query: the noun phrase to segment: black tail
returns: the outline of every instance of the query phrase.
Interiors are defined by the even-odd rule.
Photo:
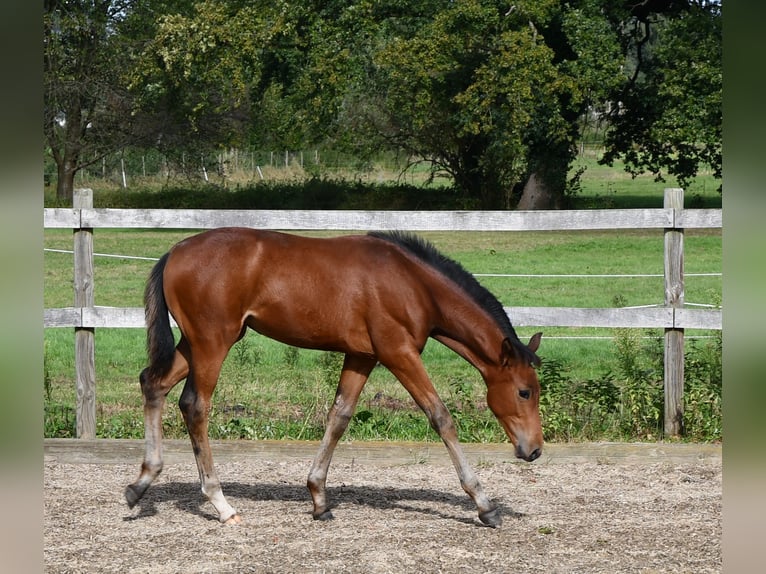
[[[175,340],[172,332],[163,290],[163,274],[169,254],[166,253],[152,269],[146,286],[144,296],[147,331],[147,349],[149,360],[149,365],[146,373],[151,381],[166,375],[171,368],[175,351]]]

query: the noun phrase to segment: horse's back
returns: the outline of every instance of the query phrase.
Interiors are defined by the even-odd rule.
[[[368,275],[378,267],[386,264],[385,257],[374,245],[378,241],[363,235],[354,235],[325,238],[306,237],[274,231],[232,227],[225,227],[211,230],[187,238],[175,245],[171,251],[168,267],[176,273],[183,274],[187,280],[207,283],[216,277],[219,282],[259,283],[270,282],[282,277],[289,278],[294,287],[310,281],[320,279],[334,284],[334,276],[341,275],[348,277],[358,274]]]

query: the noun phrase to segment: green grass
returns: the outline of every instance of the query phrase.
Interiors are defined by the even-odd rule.
[[[602,208],[655,208],[663,206],[664,189],[670,187],[681,187],[675,178],[667,177],[664,182],[657,182],[653,175],[644,174],[634,177],[624,170],[624,163],[617,161],[613,167],[599,165],[597,160],[601,156],[598,150],[590,149],[574,161],[570,174],[574,174],[578,169],[586,168],[581,180],[581,191],[575,196],[572,207],[579,209]],[[685,188],[684,203],[686,208],[720,208],[722,204],[722,196],[719,190],[722,181],[713,177],[711,170],[704,170]]]

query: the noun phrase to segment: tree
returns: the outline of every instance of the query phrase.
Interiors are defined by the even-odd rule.
[[[43,67],[44,100],[43,131],[48,150],[57,165],[57,199],[63,203],[71,202],[75,176],[77,172],[100,161],[106,156],[134,143],[145,141],[152,125],[135,112],[133,97],[129,92],[127,71],[131,70],[137,50],[154,34],[154,15],[188,3],[183,0],[46,0],[44,4],[43,25],[44,58]]]
[[[82,154],[84,142],[101,141],[101,151],[125,141],[122,134],[169,153],[244,143],[293,147],[331,142],[361,155],[386,149],[404,150],[412,160],[430,163],[433,174],[447,172],[462,191],[484,208],[546,208],[562,206],[584,114],[593,114],[610,119],[604,162],[623,157],[632,172],[648,169],[659,176],[666,172],[684,182],[706,163],[720,176],[720,4],[706,0],[395,0],[385,3],[306,0],[239,0],[187,2],[180,0],[67,1],[51,2],[45,29],[50,53],[46,59],[46,135],[65,174],[97,153]],[[125,74],[116,74],[109,62],[123,57]],[[105,16],[90,16],[97,6]],[[96,32],[77,36],[89,26]],[[110,124],[109,111],[120,112]],[[100,84],[102,91],[82,90]]]
[[[105,154],[121,147],[128,129],[129,105],[118,77],[120,56],[112,29],[128,7],[129,3],[110,0],[46,0],[44,15],[44,133],[47,145],[56,163],[58,172],[57,197],[61,202],[71,202],[75,174],[82,168],[99,161]]]
[[[534,120],[553,128],[548,133],[549,140],[555,140],[562,135],[551,122],[538,116],[555,107],[559,91],[564,88],[554,64],[555,53],[543,43],[530,19],[512,17],[495,2],[483,0],[467,0],[446,4],[409,38],[390,37],[375,56],[376,93],[368,96],[378,101],[378,110],[371,116],[379,131],[391,145],[403,149],[451,175],[460,189],[478,200],[483,207],[509,207],[511,190],[525,173],[530,141],[528,133]],[[551,2],[538,3],[525,8],[529,17],[543,22],[547,19]]]
[[[609,120],[604,161],[610,163],[621,156],[634,174],[647,169],[659,176],[664,168],[684,185],[706,164],[720,177],[721,153],[721,31],[720,4],[704,0],[634,1],[579,0],[505,3],[488,0],[465,0],[447,4],[409,38],[389,38],[375,60],[381,73],[376,91],[368,97],[381,103],[373,114],[379,130],[392,142],[451,174],[458,185],[488,208],[508,207],[518,200],[517,207],[527,210],[562,206],[581,128],[581,118],[592,113]]]
[[[63,203],[71,203],[75,176],[77,172],[99,162],[105,157],[130,145],[156,146],[164,122],[158,122],[158,115],[148,114],[137,105],[135,94],[129,89],[135,73],[139,56],[155,37],[160,16],[164,14],[184,14],[190,10],[189,0],[46,0],[44,4],[43,27],[44,57],[43,69],[44,97],[43,131],[48,150],[57,165],[57,199]]]
[[[152,145],[169,154],[210,149],[210,147],[241,144],[245,141],[251,118],[250,93],[253,84],[258,81],[262,66],[261,57],[262,45],[284,25],[278,14],[261,11],[257,4],[241,1],[220,2],[202,1],[192,5],[190,11],[162,14],[156,17],[156,32],[141,52],[132,70],[129,87],[136,100],[136,109],[153,124]]]
[[[663,174],[674,176],[683,188],[703,168],[709,166],[717,179],[722,176],[722,23],[720,1],[690,0],[686,2],[656,3],[656,10],[633,11],[629,26],[625,27],[624,42],[632,63],[629,73],[611,95],[612,109],[609,115],[604,162],[610,165],[621,156],[625,161],[626,169],[635,175],[647,170],[663,181]]]
[[[518,186],[522,191],[517,205],[518,209],[546,209],[563,206],[568,183],[567,179],[571,164],[576,155],[576,142],[581,136],[581,119],[588,114],[597,113],[603,110],[610,90],[618,85],[624,60],[620,49],[619,36],[605,15],[604,2],[597,0],[585,0],[578,2],[560,3],[553,11],[551,17],[541,25],[540,32],[546,44],[553,52],[560,88],[556,92],[556,97],[545,107],[536,111],[530,124],[527,136],[526,172]]]
[[[346,98],[351,90],[357,75],[355,68],[369,41],[370,5],[365,3],[332,2],[307,0],[282,11],[283,24],[262,47],[262,67],[258,80],[253,86],[254,129],[251,141],[255,144],[293,149],[297,147],[332,142],[338,134],[337,124]]]

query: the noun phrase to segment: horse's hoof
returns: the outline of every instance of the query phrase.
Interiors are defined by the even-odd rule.
[[[143,491],[139,492],[133,485],[129,485],[125,488],[124,495],[129,508],[133,508],[137,503],[143,495]]]
[[[322,521],[326,521],[334,519],[334,517],[331,511],[329,510],[325,510],[325,511],[319,514],[314,514],[312,515],[314,520]]]
[[[234,514],[225,521],[224,520],[224,525],[230,526],[234,526],[239,524],[243,521],[239,514]]]
[[[502,525],[502,518],[497,507],[493,509],[479,514],[480,521],[487,526],[494,528]]]

